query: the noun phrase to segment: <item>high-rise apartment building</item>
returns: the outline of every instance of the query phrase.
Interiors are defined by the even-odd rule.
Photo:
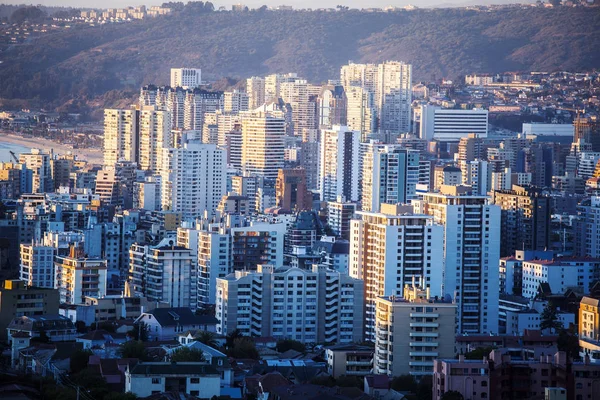
[[[122,200],[120,188],[120,180],[116,173],[115,168],[105,168],[97,172],[94,194],[98,195],[103,204],[112,205],[121,205]]]
[[[31,149],[31,153],[23,153],[19,154],[19,163],[25,166],[26,169],[32,171],[31,193],[39,193],[54,192],[54,185],[52,177],[51,162],[51,154],[46,153],[39,149]]]
[[[484,160],[475,160],[466,162],[461,166],[462,180],[463,185],[471,186],[475,194],[482,195],[487,195],[491,188],[492,180],[492,169],[488,162]]]
[[[139,128],[138,124],[139,116],[139,110],[133,109],[108,109],[104,110],[104,148],[103,152],[104,158],[104,166],[113,166],[120,160],[131,161],[135,162],[139,161]]]
[[[281,99],[291,107],[292,111],[292,132],[297,136],[301,136],[303,129],[316,129],[316,103],[311,101],[310,90],[310,84],[305,80],[296,80],[292,82],[281,82],[279,90]]]
[[[158,172],[162,161],[162,155],[163,149],[172,147],[171,130],[171,113],[152,106],[146,106],[141,109],[139,115],[139,163],[140,169]]]
[[[371,142],[362,144],[362,197],[361,202],[363,211],[378,212],[381,204],[386,203],[390,204],[407,203],[416,198],[416,186],[419,180],[419,151],[401,148],[401,145],[389,145]]]
[[[366,141],[370,134],[377,132],[377,115],[375,103],[374,93],[365,88],[361,87],[352,86],[345,89],[347,100],[347,115],[346,119],[348,128],[354,130],[361,132],[361,141]]]
[[[401,133],[410,132],[412,93],[412,65],[392,60],[379,64],[357,64],[351,63],[341,68],[341,81],[347,93],[348,99],[348,122],[350,126],[350,99],[355,96],[350,94],[350,87],[360,87],[373,94],[375,112],[378,124],[377,129],[383,133]]]
[[[277,112],[268,113],[262,112],[251,112],[243,116],[242,123],[242,169],[248,174],[252,174],[275,179],[279,169],[283,168],[284,160],[284,152],[285,120],[282,114]]]
[[[391,376],[410,375],[420,377],[432,374],[434,359],[454,358],[455,354],[456,310],[456,304],[439,298],[431,297],[428,289],[406,285],[403,292],[403,296],[392,296],[380,297],[376,299],[376,325],[374,367],[374,373]]]
[[[480,334],[498,331],[499,273],[498,267],[500,254],[501,210],[499,206],[488,204],[489,197],[472,194],[471,188],[460,186],[448,186],[442,185],[439,193],[424,193],[423,201],[415,201],[415,211],[434,216],[434,222],[444,226],[444,239],[437,243],[444,243],[444,298],[454,299],[458,306],[458,332]]]
[[[585,140],[585,142],[591,144],[591,150],[595,152],[600,152],[600,121],[597,116],[583,117],[578,116],[574,121],[574,127],[575,131],[573,139],[574,143],[581,139]]]
[[[163,210],[181,212],[184,219],[199,218],[206,210],[211,216],[215,211],[222,197],[226,192],[226,152],[214,145],[209,144],[187,143],[181,148],[175,149],[163,149],[161,176],[161,193]]]
[[[57,254],[54,261],[55,279],[54,277],[55,286],[59,291],[61,303],[72,304],[80,304],[84,302],[86,297],[102,297],[106,294],[107,282],[107,263],[105,259],[95,258],[88,258],[83,252],[81,248],[71,245],[69,255],[62,256]]]
[[[311,270],[289,267],[276,268],[271,265],[259,265],[256,272],[240,271],[217,280],[217,300],[216,304],[217,334],[226,335],[237,329],[247,336],[270,337],[296,340],[306,343],[348,343],[363,341],[363,282],[338,272],[316,265]]]
[[[197,258],[197,293],[198,305],[207,304],[215,304],[216,298],[216,286],[217,278],[223,278],[228,274],[232,272],[231,263],[232,256],[231,251],[232,236],[224,227],[217,224],[211,224],[205,229],[190,229],[180,228],[178,231],[178,241],[180,245],[185,244],[180,240],[186,236],[192,237],[195,242],[195,247],[187,243],[184,247],[191,248],[196,248]]]
[[[439,191],[442,185],[452,186],[456,186],[461,184],[462,180],[462,173],[460,169],[452,165],[439,165],[434,167],[434,191]]]
[[[393,61],[388,61],[378,65],[377,78],[377,85],[375,89],[375,96],[378,113],[379,132],[403,133],[410,132],[412,95],[412,65],[401,62]]]
[[[247,93],[236,90],[225,92],[224,95],[223,112],[237,113],[236,114],[242,111],[249,111],[249,97]]]
[[[55,248],[32,243],[28,244],[20,243],[20,272],[19,279],[26,282],[28,286],[33,286],[43,288],[54,288],[54,260]]]
[[[318,98],[318,120],[317,127],[322,128],[330,128],[334,125],[347,126],[347,99],[343,86],[337,84],[324,86]]]
[[[312,209],[312,193],[307,189],[306,182],[306,171],[302,168],[296,168],[294,169],[283,169],[279,170],[276,182],[276,206],[286,211],[300,211]]]
[[[593,196],[581,202],[577,207],[577,218],[575,221],[575,246],[574,250],[575,254],[582,257],[586,256],[596,258],[600,258],[600,244],[597,239],[600,235],[600,197]]]
[[[205,125],[205,119],[207,114],[214,113],[223,109],[225,100],[223,92],[215,91],[209,91],[197,89],[195,90],[186,92],[184,101],[183,116],[183,129],[190,130],[202,131]]]
[[[181,87],[184,88],[194,88],[200,86],[202,82],[201,79],[201,69],[187,68],[171,68],[171,73],[170,86],[173,88]]]
[[[177,246],[174,239],[165,239],[156,247],[133,244],[130,249],[129,284],[133,295],[146,298],[151,301],[160,301],[169,303],[171,307],[186,307],[195,308],[197,303],[196,272],[196,257],[191,250],[183,247]]]
[[[365,322],[367,340],[375,341],[375,310],[376,299],[382,296],[401,295],[404,285],[411,283],[415,280],[423,282],[423,287],[429,288],[432,296],[441,296],[444,259],[443,244],[443,227],[434,223],[434,219],[430,216],[412,214],[410,207],[402,206],[382,205],[382,213],[357,212],[358,219],[351,221],[349,273],[352,277],[364,280],[366,309]]]
[[[251,77],[246,80],[246,92],[248,95],[248,102],[249,110],[254,110],[261,106],[265,103],[265,78],[261,77]]]
[[[340,195],[351,201],[358,201],[359,197],[359,168],[360,163],[359,158],[359,154],[360,132],[351,130],[347,127],[343,126],[335,126],[331,129],[321,131],[320,161],[320,192],[322,201],[335,201]]]
[[[340,196],[334,201],[327,202],[327,223],[335,235],[346,240],[350,239],[350,233],[351,221],[354,217],[357,208],[357,204],[353,202],[348,202],[344,201],[343,197]]]
[[[492,201],[501,208],[501,257],[507,257],[512,256],[516,250],[544,250],[550,247],[552,205],[551,198],[535,188],[513,185],[511,190],[500,190],[492,192]]]

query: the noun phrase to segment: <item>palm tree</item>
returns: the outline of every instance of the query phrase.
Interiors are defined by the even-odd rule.
[[[210,347],[215,348],[219,347],[219,344],[216,338],[216,335],[212,332],[206,331],[202,331],[197,335],[195,339],[199,342],[204,344]]]
[[[236,329],[230,333],[226,338],[226,348],[232,348],[236,339],[244,337],[243,333],[238,329]]]

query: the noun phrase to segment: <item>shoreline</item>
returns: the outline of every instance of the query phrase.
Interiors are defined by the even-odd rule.
[[[57,143],[45,138],[27,138],[12,133],[0,132],[0,141],[6,143],[18,145],[31,148],[37,148],[48,151],[52,150],[56,154],[63,155],[71,153],[76,155],[78,159],[87,161],[92,164],[103,164],[103,154],[101,149],[92,149],[88,148],[84,149],[74,149],[67,145]]]

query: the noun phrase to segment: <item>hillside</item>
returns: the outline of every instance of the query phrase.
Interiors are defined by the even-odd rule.
[[[493,72],[524,70],[589,70],[600,67],[600,14],[597,9],[571,8],[546,9],[540,8],[523,9],[519,8],[487,12],[453,9],[424,10],[391,13],[341,12],[286,12],[254,11],[245,13],[217,12],[198,14],[186,12],[151,20],[94,27],[80,27],[36,38],[27,43],[10,48],[0,55],[0,99],[22,99],[33,106],[58,107],[67,102],[78,106],[100,96],[111,98],[110,90],[134,90],[146,83],[167,84],[171,66],[202,67],[205,78],[216,79],[226,76],[240,78],[277,72],[294,71],[312,81],[318,82],[338,77],[340,66],[348,61],[373,62],[395,59],[413,63],[415,80],[446,77],[454,78],[469,72]]]

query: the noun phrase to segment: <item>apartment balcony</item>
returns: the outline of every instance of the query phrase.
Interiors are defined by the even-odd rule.
[[[370,370],[361,370],[357,371],[351,370],[346,370],[346,375],[353,376],[366,376],[372,373],[372,369],[368,369]]]
[[[440,344],[437,342],[409,342],[409,346],[412,347],[416,346],[429,347],[436,347]]]
[[[440,314],[436,313],[410,313],[410,317],[412,318],[419,317],[427,318],[428,317],[434,318],[438,318]]]
[[[413,327],[435,328],[439,328],[439,323],[418,322],[412,322],[408,325],[412,328]]]
[[[433,367],[433,361],[412,361],[408,363],[411,366],[429,366]]]
[[[364,361],[347,361],[346,364],[348,366],[359,366],[368,367],[372,366],[373,361],[371,360],[366,360]]]
[[[409,356],[423,356],[434,357],[438,357],[439,353],[437,352],[415,351],[417,352],[409,352]]]

